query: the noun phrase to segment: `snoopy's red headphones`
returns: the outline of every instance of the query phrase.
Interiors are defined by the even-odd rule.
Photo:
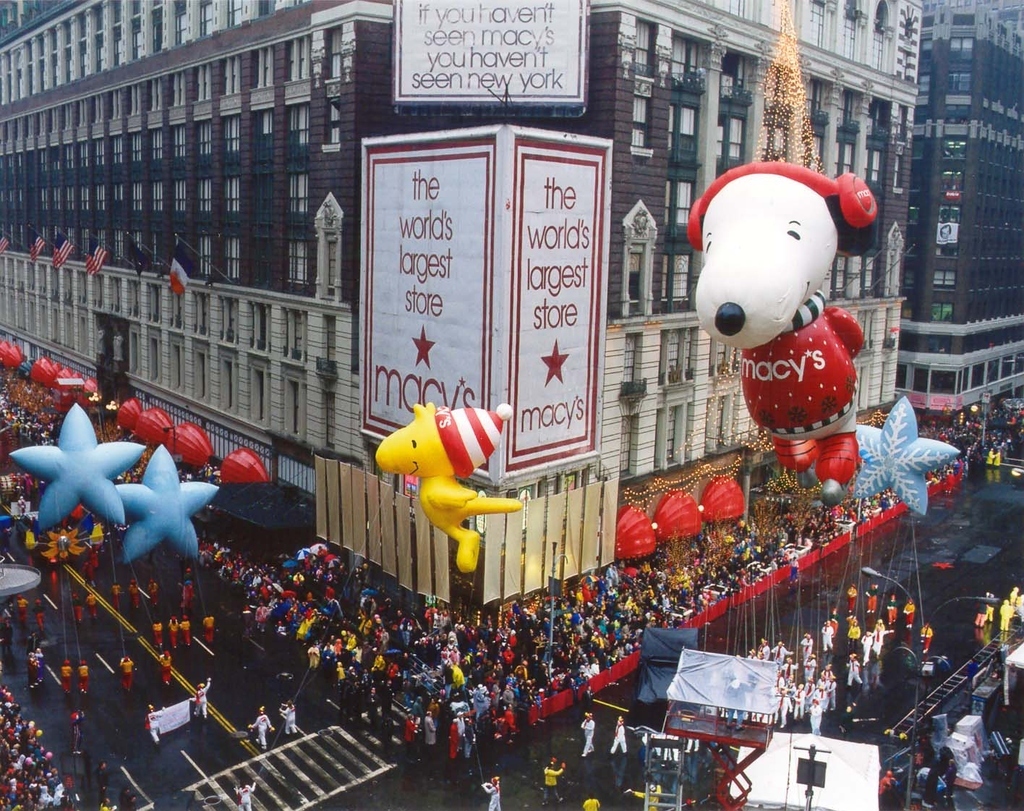
[[[775,174],[800,182],[821,195],[825,200],[839,233],[839,252],[848,255],[864,254],[874,243],[874,225],[878,212],[878,206],[873,194],[864,181],[852,173],[846,173],[834,180],[803,166],[775,161],[766,161],[743,165],[730,170],[717,178],[691,208],[687,230],[688,241],[697,250],[703,250],[703,217],[713,198],[729,183],[741,177],[758,174]]]

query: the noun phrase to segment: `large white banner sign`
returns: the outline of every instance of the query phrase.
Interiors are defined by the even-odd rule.
[[[536,2],[514,2],[510,0],[395,0],[394,103],[463,103],[584,105],[586,100],[586,77],[588,0],[540,0]]]
[[[515,153],[516,206],[513,227],[512,320],[509,332],[510,382],[515,393],[514,422],[508,437],[507,469],[511,471],[596,448],[598,386],[604,346],[604,223],[606,168],[604,150],[584,147],[575,148],[519,141]]]
[[[488,356],[493,308],[493,184],[494,139],[424,146],[387,146],[367,151],[366,256],[365,299],[373,305],[366,312],[363,401],[365,429],[385,434],[408,422],[413,404],[430,402],[455,408],[482,406],[488,385]]]
[[[492,480],[598,451],[598,426],[603,365],[610,170],[610,142],[561,133],[504,126],[364,140],[363,308],[362,375],[363,431],[380,438],[408,422],[415,403],[493,409],[505,401],[515,408],[497,452],[485,469]]]

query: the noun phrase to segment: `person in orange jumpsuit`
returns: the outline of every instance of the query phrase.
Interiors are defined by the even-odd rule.
[[[23,595],[19,594],[16,601],[18,617],[19,623],[23,626],[27,624],[28,601]]]
[[[114,582],[111,587],[111,604],[116,611],[120,611],[120,599],[122,591],[122,587],[116,582]]]
[[[159,662],[161,667],[161,679],[164,685],[170,685],[172,676],[172,661],[170,653],[165,650],[163,650],[159,658]]]
[[[178,643],[178,639],[180,627],[176,617],[172,616],[169,621],[168,626],[168,632],[171,650],[176,649]]]
[[[148,583],[147,590],[150,600],[152,609],[157,606],[159,595],[159,587],[155,579],[151,578]]]
[[[190,647],[192,643],[191,623],[187,615],[184,615],[179,624],[180,629],[183,639],[184,644],[186,647]]]
[[[121,680],[123,690],[130,692],[133,682],[134,661],[125,653],[120,662]]]
[[[78,667],[78,677],[80,693],[84,694],[88,693],[89,681],[89,668],[85,660],[82,659]]]
[[[74,618],[77,624],[81,624],[83,615],[83,605],[81,597],[78,592],[73,590],[72,593],[72,602]]]
[[[858,591],[855,585],[851,584],[846,592],[848,603],[848,613],[851,614],[855,613]]]
[[[41,633],[45,632],[45,608],[41,599],[37,598],[34,605],[34,611],[38,628]]]
[[[158,619],[152,623],[152,629],[154,641],[154,646],[159,649],[163,647],[163,624]]]
[[[73,669],[69,660],[65,659],[60,671],[62,688],[66,694],[70,694],[71,690],[71,682],[73,673]]]
[[[140,591],[136,580],[133,577],[129,582],[128,591],[129,589],[130,604],[133,609],[136,609],[140,607],[141,597]]]
[[[87,594],[85,600],[86,607],[93,622],[97,621],[98,615],[98,602],[94,593],[90,591]]]
[[[215,621],[214,617],[211,614],[203,618],[203,626],[205,639],[209,643],[213,643],[214,639]]]

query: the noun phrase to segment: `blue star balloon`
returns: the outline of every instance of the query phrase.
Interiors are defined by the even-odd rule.
[[[912,511],[922,514],[927,512],[928,496],[925,473],[937,469],[953,460],[959,453],[958,449],[942,441],[919,438],[916,417],[909,400],[905,397],[900,399],[889,413],[882,429],[861,425],[857,425],[857,439],[864,464],[856,480],[854,491],[855,497],[865,498],[873,495],[891,487]]]
[[[46,482],[47,486],[39,504],[39,525],[45,530],[61,522],[80,503],[94,513],[113,523],[124,523],[124,508],[112,480],[136,463],[144,452],[144,446],[136,443],[118,442],[98,444],[94,428],[85,411],[76,403],[65,416],[56,446],[39,446],[12,451],[11,456],[22,469]]]
[[[196,557],[198,553],[197,534],[190,518],[214,498],[219,488],[212,484],[196,482],[180,483],[177,469],[169,451],[160,445],[153,454],[144,472],[142,484],[123,484],[116,487],[123,501],[129,525],[123,540],[124,560],[129,562],[147,553],[163,541],[167,541],[175,551],[186,557]]]

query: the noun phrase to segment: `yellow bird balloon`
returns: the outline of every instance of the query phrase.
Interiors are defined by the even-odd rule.
[[[456,561],[459,570],[468,573],[476,569],[479,552],[480,534],[461,525],[463,521],[476,515],[518,512],[523,506],[517,499],[485,497],[458,483],[456,476],[467,477],[493,453],[500,439],[503,423],[512,417],[512,406],[501,403],[494,412],[476,408],[449,409],[429,403],[413,405],[413,421],[384,438],[376,453],[377,464],[387,472],[421,477],[419,496],[424,513],[433,525],[457,541],[459,545]]]

